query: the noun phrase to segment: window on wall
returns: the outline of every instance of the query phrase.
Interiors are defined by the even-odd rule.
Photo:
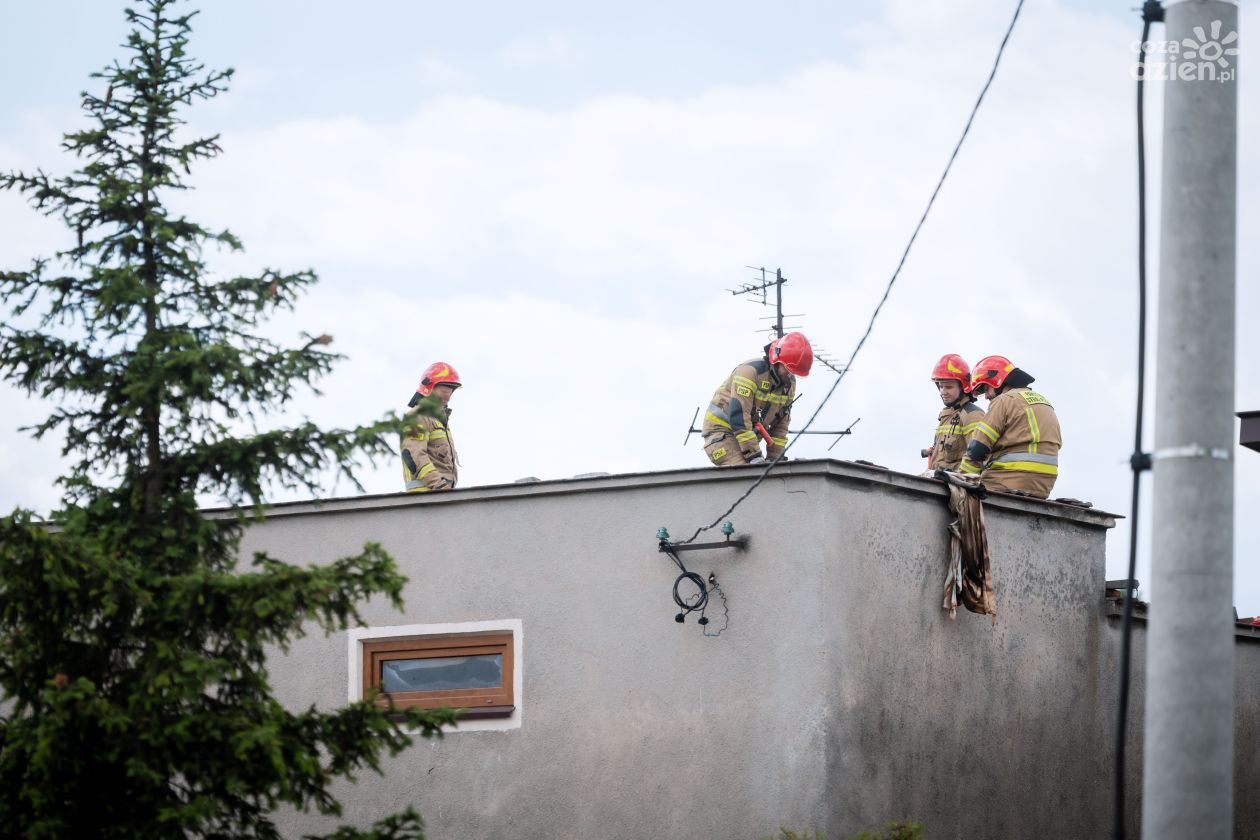
[[[465,709],[464,718],[508,717],[515,707],[513,693],[514,645],[512,631],[435,635],[406,639],[362,640],[364,696],[371,691],[380,692],[378,702],[384,705],[391,701],[398,707],[418,706],[424,708],[444,706]]]

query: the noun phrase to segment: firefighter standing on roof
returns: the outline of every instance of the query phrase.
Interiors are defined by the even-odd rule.
[[[981,394],[989,400],[988,411],[972,435],[961,469],[963,473],[979,474],[985,488],[1000,491],[1017,491],[1040,498],[1047,498],[1057,478],[1061,433],[1058,419],[1051,404],[1042,395],[1027,388],[1035,379],[1003,356],[989,356],[977,363],[972,373],[972,392]]]
[[[427,368],[408,406],[413,409],[405,418],[407,425],[401,440],[401,453],[406,492],[421,492],[452,489],[456,486],[458,459],[449,428],[450,409],[447,404],[455,389],[462,386],[455,370],[445,363],[437,362]]]
[[[713,465],[755,464],[778,458],[786,448],[791,403],[795,396],[796,376],[807,376],[812,365],[813,351],[804,335],[794,331],[766,345],[764,357],[747,361],[735,368],[716,391],[706,412],[702,429],[705,451]],[[760,446],[762,439],[766,439],[767,449],[764,457]]]
[[[920,452],[929,459],[928,470],[957,470],[963,460],[968,440],[986,413],[971,397],[970,368],[958,354],[948,354],[941,357],[933,369],[932,377],[945,408],[939,413],[936,431],[932,447]]]

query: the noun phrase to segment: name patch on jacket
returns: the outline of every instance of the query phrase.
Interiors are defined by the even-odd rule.
[[[1049,406],[1050,404],[1043,396],[1035,392],[1029,391],[1018,392],[1028,405],[1045,405]]]

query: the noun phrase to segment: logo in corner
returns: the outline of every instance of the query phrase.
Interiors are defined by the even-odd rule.
[[[1230,60],[1225,56],[1237,56],[1240,51],[1237,47],[1225,46],[1237,42],[1239,36],[1237,32],[1232,30],[1221,38],[1222,21],[1216,20],[1210,24],[1210,38],[1202,26],[1197,26],[1193,29],[1196,39],[1185,37],[1182,41],[1183,50],[1182,56],[1185,61],[1214,62],[1222,69],[1230,67]]]
[[[1237,79],[1234,58],[1241,53],[1237,45],[1239,38],[1237,31],[1230,30],[1222,34],[1225,28],[1222,21],[1214,20],[1207,26],[1196,26],[1193,30],[1194,37],[1186,37],[1179,40],[1157,40],[1132,43],[1133,52],[1140,54],[1145,52],[1147,60],[1145,65],[1140,61],[1132,66],[1132,78],[1160,81],[1200,81],[1231,82]]]

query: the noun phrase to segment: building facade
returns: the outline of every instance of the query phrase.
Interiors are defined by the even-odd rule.
[[[923,821],[931,838],[1082,838],[1108,835],[1120,637],[1115,608],[1104,599],[1104,545],[1112,514],[1017,497],[992,497],[985,504],[997,608],[996,620],[962,611],[951,621],[941,607],[948,552],[946,493],[939,482],[852,463],[821,460],[784,463],[728,517],[748,545],[679,553],[688,570],[717,581],[701,626],[696,612],[679,624],[673,593],[679,570],[658,548],[659,527],[681,540],[725,510],[759,473],[750,469],[696,469],[281,505],[247,532],[243,552],[262,549],[291,561],[326,562],[381,542],[409,577],[402,614],[377,601],[363,609],[367,627],[327,637],[315,632],[272,660],[273,682],[287,704],[334,707],[362,695],[365,674],[393,655],[407,668],[419,661],[393,643],[500,645],[490,659],[511,673],[504,691],[465,695],[486,712],[440,740],[419,743],[341,790],[347,820],[363,825],[412,803],[422,812],[432,838],[757,838],[786,828],[819,830],[835,840],[899,817]],[[1235,836],[1260,837],[1260,779],[1254,751],[1260,737],[1260,636],[1240,628],[1237,639]],[[1137,837],[1145,632],[1139,622],[1135,636],[1128,795],[1132,836]],[[289,835],[327,830],[331,822],[293,813],[280,821]],[[717,527],[696,541],[725,540]]]

